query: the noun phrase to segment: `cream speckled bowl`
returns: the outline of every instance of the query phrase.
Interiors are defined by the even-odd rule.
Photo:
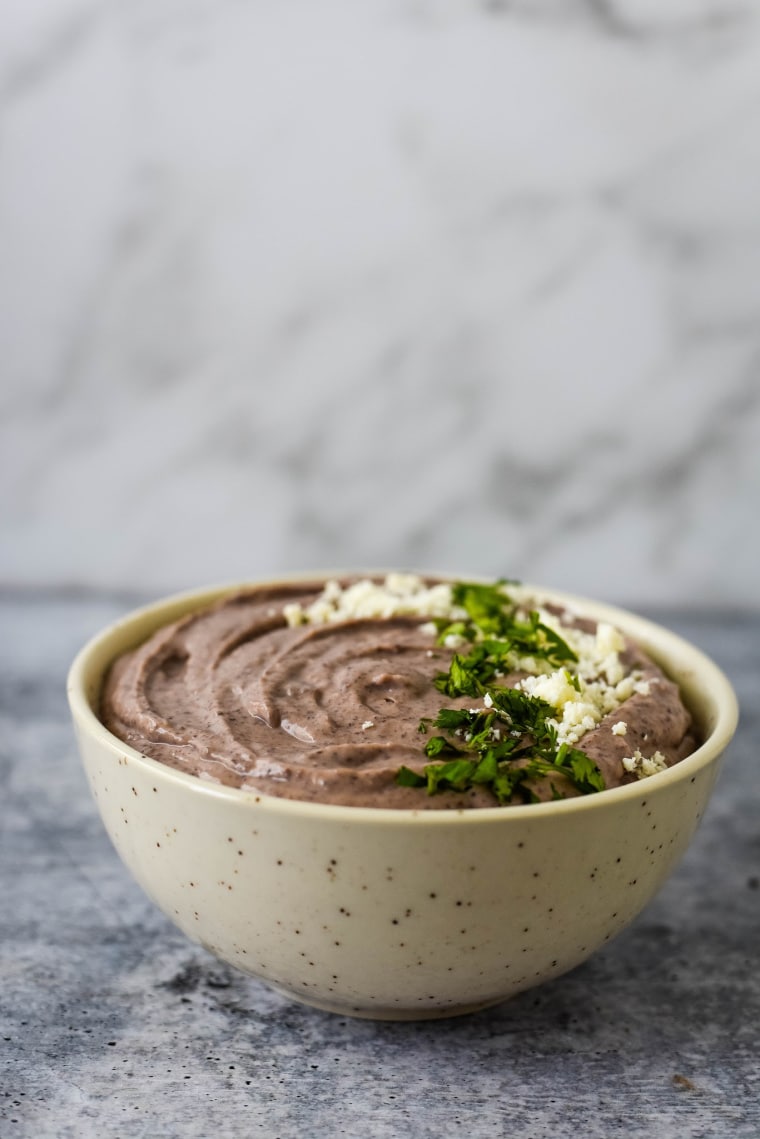
[[[413,1019],[459,1014],[495,1003],[573,968],[624,928],[656,893],[685,851],[703,813],[737,722],[737,703],[726,677],[702,653],[665,629],[620,610],[551,591],[535,590],[592,617],[610,621],[640,642],[679,685],[706,741],[694,754],[667,771],[628,786],[569,801],[470,811],[398,811],[300,803],[218,786],[178,772],[129,748],[102,726],[95,713],[104,672],[116,656],[144,641],[155,629],[242,586],[226,586],[171,598],[127,616],[91,641],[73,662],[68,683],[70,705],[87,775],[105,825],[118,852],[144,890],[179,928],[214,954],[294,998],[339,1013],[378,1018]]]

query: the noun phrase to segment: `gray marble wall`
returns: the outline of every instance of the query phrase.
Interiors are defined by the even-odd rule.
[[[0,330],[2,509],[1,583],[72,583],[164,590],[308,567],[403,566],[513,575],[629,603],[760,604],[760,8],[751,0],[252,0],[3,0],[0,18]]]

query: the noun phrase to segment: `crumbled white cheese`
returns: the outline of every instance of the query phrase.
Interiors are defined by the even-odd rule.
[[[643,756],[640,749],[636,749],[632,756],[623,758],[622,765],[627,772],[636,775],[638,779],[645,778],[668,769],[667,759],[657,750],[649,757]]]
[[[596,634],[596,654],[600,659],[612,654],[618,655],[624,649],[625,645],[623,637],[619,630],[610,624],[605,622],[600,622],[597,627]]]
[[[297,603],[285,605],[283,611],[286,622],[293,627],[305,624],[325,624],[355,619],[389,618],[402,615],[451,618],[465,615],[453,606],[450,585],[444,582],[428,587],[418,575],[390,573],[381,585],[367,579],[358,581],[343,589],[337,581],[329,581],[318,598],[306,608]],[[433,625],[433,634],[437,631]]]
[[[619,721],[613,725],[611,730],[613,735],[620,736],[625,736],[627,733],[627,723],[624,721]]]
[[[534,661],[524,658],[512,666],[531,673],[516,686],[529,695],[543,699],[555,708],[557,715],[549,721],[556,728],[558,741],[573,746],[626,700],[637,693],[644,695],[649,694],[649,681],[643,680],[638,669],[627,674],[620,655],[625,648],[625,640],[621,632],[609,623],[600,622],[594,635],[562,624],[555,614],[539,606],[538,611],[541,622],[556,631],[577,655],[578,661],[572,665],[574,676],[565,667],[552,671],[545,661]]]
[[[486,708],[492,708],[493,704],[493,700],[490,693],[486,692],[484,696],[484,704]]]
[[[374,721],[370,720],[365,720],[361,726],[362,730],[366,730],[375,726]]]
[[[446,635],[443,639],[443,643],[445,647],[456,650],[462,646],[465,642],[465,638],[458,634],[453,633]]]
[[[529,676],[520,681],[519,687],[530,696],[542,699],[559,709],[569,702],[576,702],[580,694],[568,679],[568,675],[565,669],[560,669],[547,675]]]

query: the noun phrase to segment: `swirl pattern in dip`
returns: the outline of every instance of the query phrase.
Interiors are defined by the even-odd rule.
[[[106,679],[100,717],[111,732],[142,753],[197,777],[270,795],[347,805],[421,809],[495,806],[495,800],[486,787],[429,795],[417,788],[397,785],[396,776],[401,765],[420,771],[427,762],[419,720],[436,716],[444,701],[432,681],[448,669],[454,649],[437,643],[424,612],[348,618],[320,623],[288,624],[286,613],[304,613],[321,597],[321,583],[260,588],[233,596],[157,631],[145,644],[116,660]],[[582,735],[577,744],[598,764],[608,788],[636,778],[631,757],[657,755],[666,766],[678,761],[697,746],[677,688],[637,647],[627,641],[619,657],[639,679],[632,695]],[[446,698],[448,707],[470,708],[472,698]],[[525,678],[518,670],[500,682],[513,687]],[[575,626],[594,631],[594,624],[575,619]],[[550,797],[549,789],[536,788],[539,797]]]

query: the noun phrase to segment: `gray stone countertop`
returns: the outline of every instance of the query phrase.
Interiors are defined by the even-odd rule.
[[[0,838],[0,1136],[137,1137],[446,1136],[450,1135],[608,1139],[612,1136],[755,1139],[760,1137],[760,796],[757,747],[760,676],[760,615],[660,612],[653,615],[713,655],[735,684],[742,708],[742,722],[710,808],[687,856],[661,894],[626,932],[576,971],[487,1012],[442,1022],[380,1023],[342,1018],[294,1004],[221,964],[177,932],[131,880],[106,839],[80,767],[64,697],[64,674],[74,653],[94,631],[133,605],[133,597],[7,592],[0,594],[0,680],[2,819]]]

